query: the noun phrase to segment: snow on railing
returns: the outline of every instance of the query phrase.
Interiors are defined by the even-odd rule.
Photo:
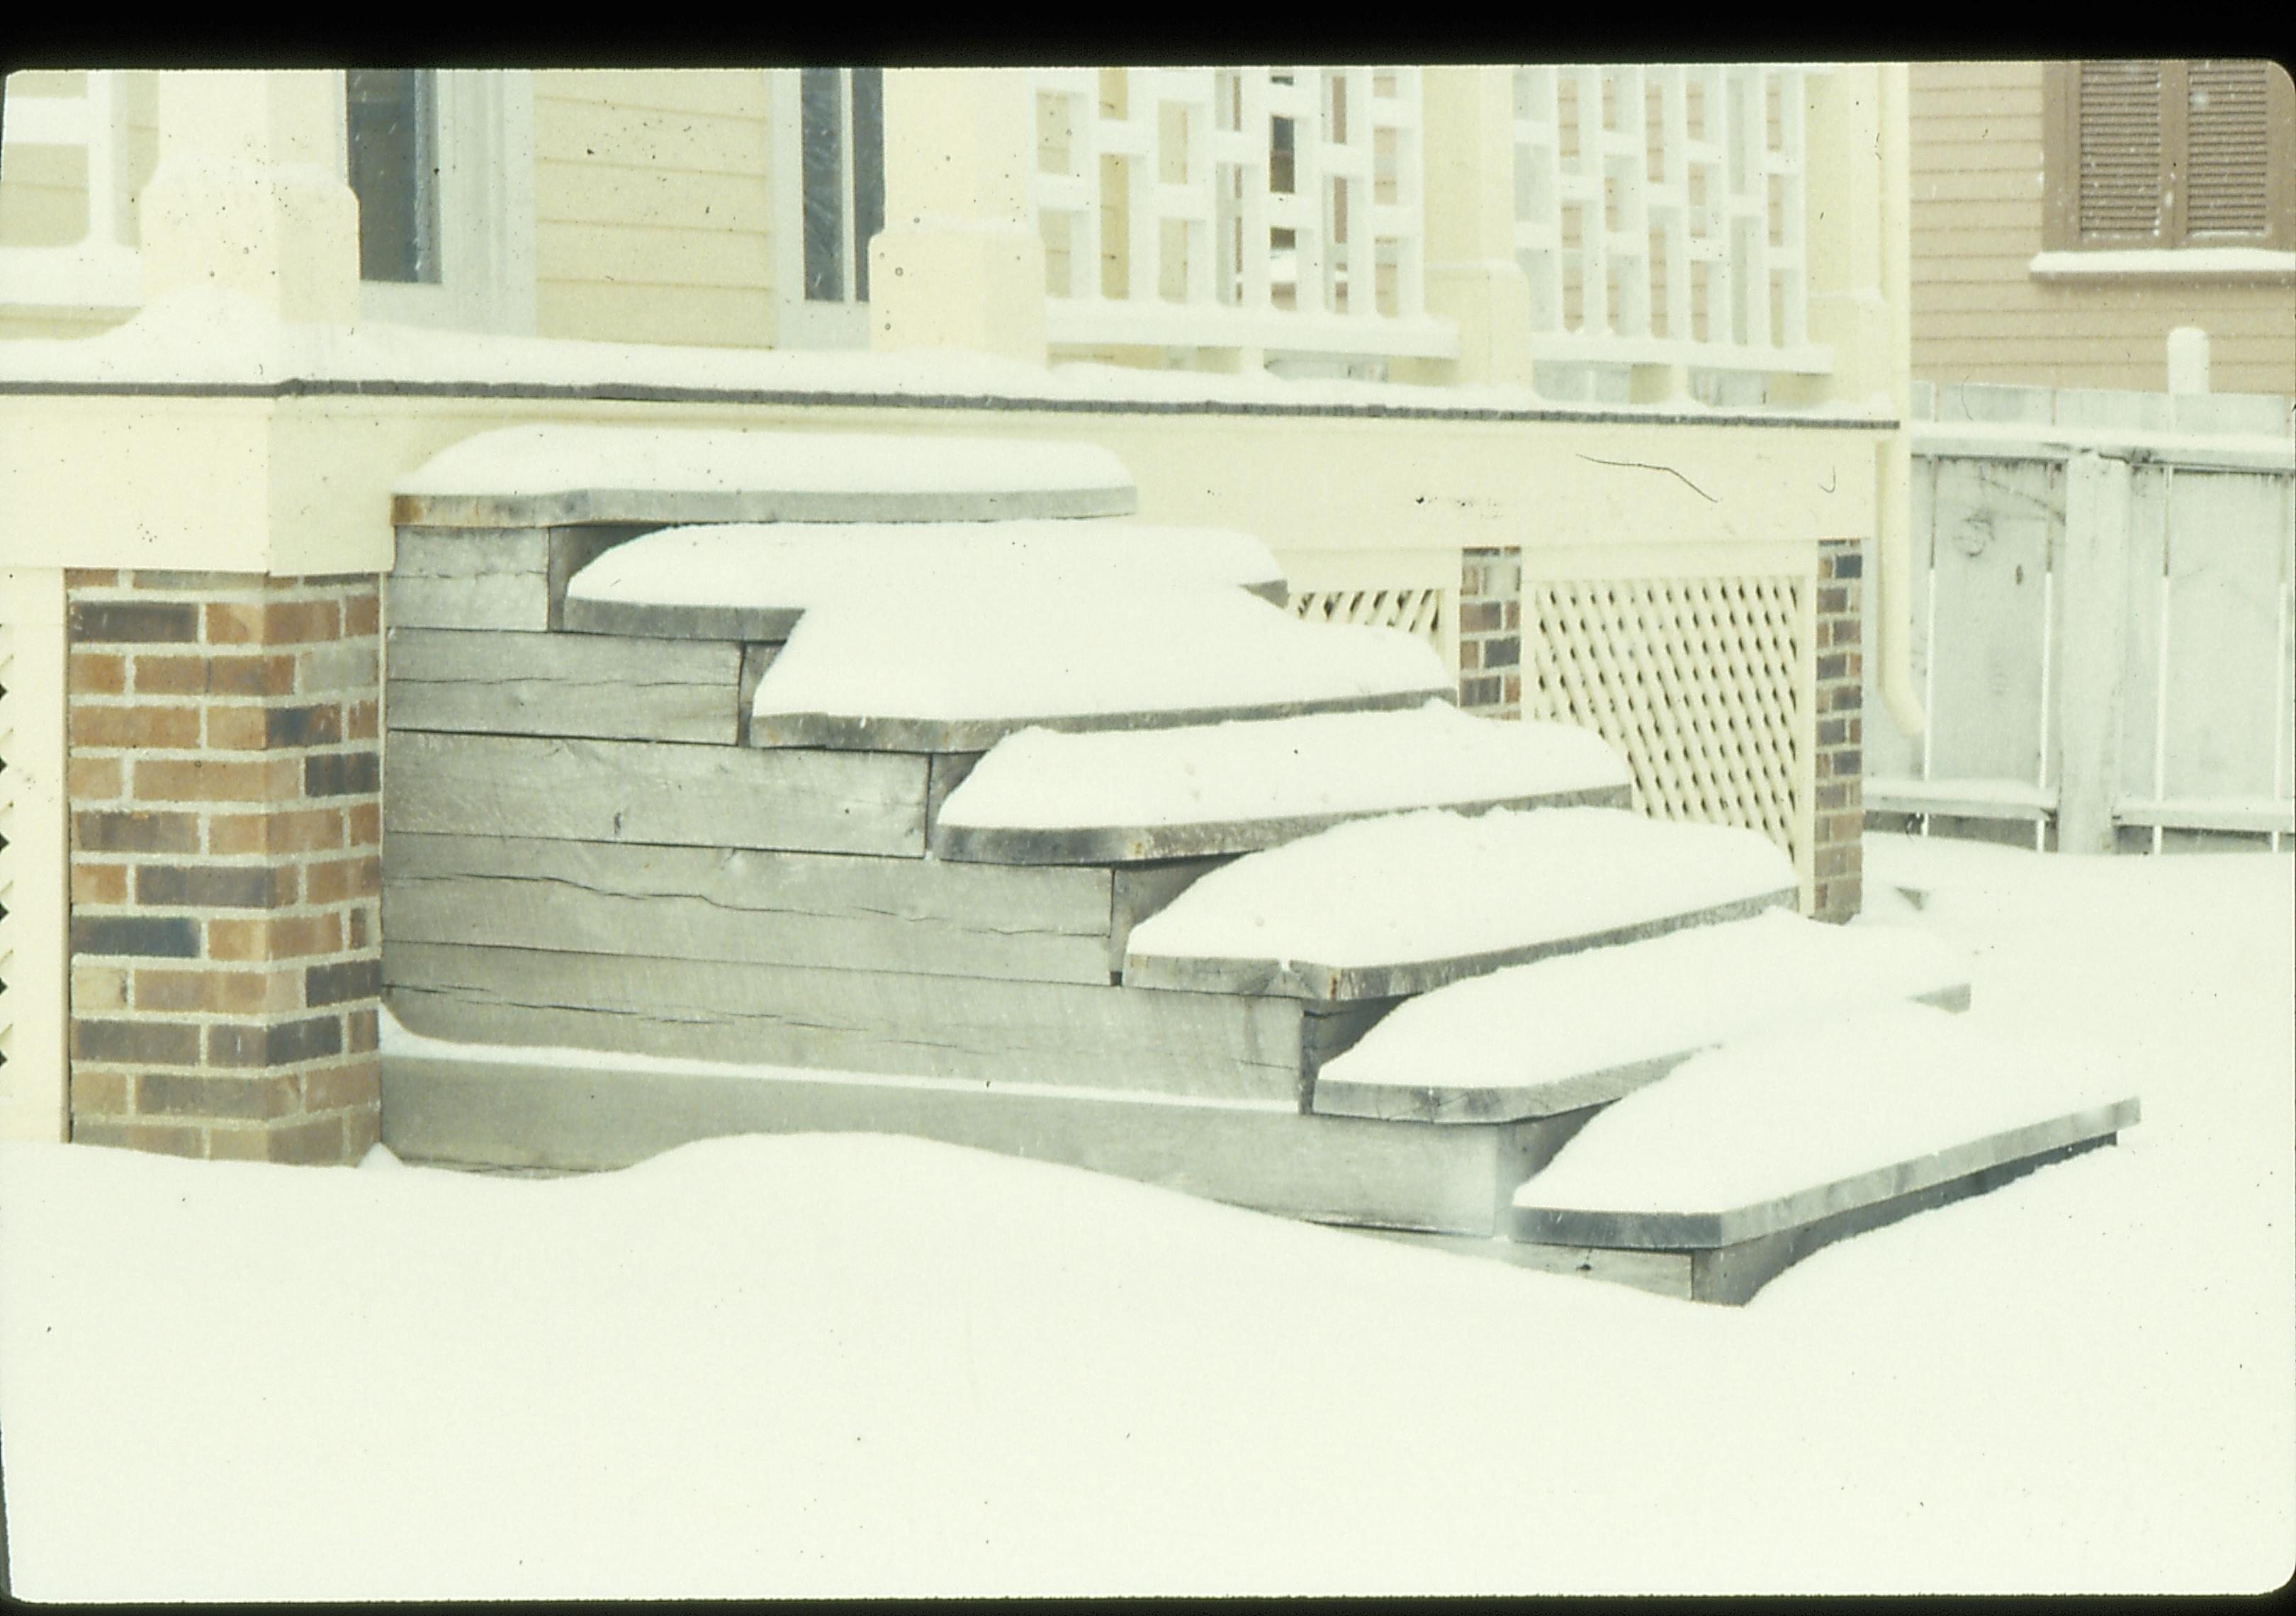
[[[1031,194],[1047,240],[1047,334],[1056,346],[1129,345],[1357,356],[1447,356],[1456,351],[1456,332],[1423,311],[1420,86],[1417,69],[1066,69],[1033,73],[1039,144]]]
[[[86,152],[86,231],[78,242],[56,246],[0,246],[0,305],[92,308],[136,307],[143,301],[140,257],[130,237],[127,108],[124,71],[87,72],[85,95],[78,97],[10,95],[0,111],[0,143],[10,155],[35,147],[78,149]]]
[[[1533,351],[1538,360],[1601,365],[1679,365],[1694,370],[1819,373],[1831,370],[1831,351],[1807,338],[1804,92],[1812,67],[1713,64],[1686,67],[1533,67],[1515,70],[1516,254],[1531,283]]]

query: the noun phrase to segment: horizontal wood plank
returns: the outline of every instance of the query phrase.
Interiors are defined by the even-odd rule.
[[[865,1132],[915,1136],[1121,1177],[1220,1202],[1321,1222],[1477,1235],[1487,1245],[1499,1226],[1494,1212],[1523,1155],[1510,1129],[1439,1129],[1310,1116],[1284,1109],[1172,1102],[911,1079],[644,1069],[602,1056],[577,1069],[535,1059],[460,1059],[445,1045],[400,1054],[386,1043],[383,1062],[383,1142],[407,1160],[570,1169],[620,1168],[693,1140],[744,1133]]]
[[[384,824],[393,831],[922,857],[927,759],[916,754],[849,753],[655,742],[395,731],[390,737]]]
[[[416,1033],[482,1043],[566,1046],[652,1055],[1121,1091],[1298,1103],[1302,1015],[1297,1004],[1212,995],[1162,995],[1069,984],[386,940],[383,964],[387,998],[399,1020]]]
[[[589,635],[459,631],[393,628],[388,640],[389,715],[392,728],[689,742],[731,745],[739,740],[742,646],[732,643],[668,643]]]
[[[392,833],[385,842],[382,930],[395,942],[463,942],[574,951],[1107,985],[1111,876],[1102,869],[1009,870],[916,859],[542,840],[526,837],[475,838]]]

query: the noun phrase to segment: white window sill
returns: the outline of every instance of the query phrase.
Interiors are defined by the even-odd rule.
[[[2192,248],[2045,251],[2032,258],[2028,269],[2036,279],[2062,281],[2126,279],[2296,283],[2296,252],[2252,248]]]

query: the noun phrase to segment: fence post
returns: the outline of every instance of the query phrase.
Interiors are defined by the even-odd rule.
[[[2128,611],[2130,473],[2128,462],[2085,451],[2070,458],[2060,600],[2062,639],[2057,655],[2055,727],[2060,749],[2058,849],[2066,853],[2109,853],[2115,846],[2114,810],[2120,774],[2124,647]]]

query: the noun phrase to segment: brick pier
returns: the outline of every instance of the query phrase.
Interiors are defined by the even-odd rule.
[[[252,574],[84,570],[68,572],[68,786],[70,813],[70,1121],[72,1139],[194,1156],[313,1162],[355,1161],[378,1137],[380,946],[379,591],[373,575],[283,579]]]

